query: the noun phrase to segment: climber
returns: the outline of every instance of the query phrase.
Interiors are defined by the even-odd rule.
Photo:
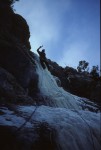
[[[40,46],[37,50],[38,53],[40,57],[40,62],[44,70],[45,69],[47,65],[48,70],[50,70],[48,62],[46,57],[45,50],[44,48],[42,51],[40,51],[38,50],[44,46]],[[46,66],[45,67],[45,65],[46,65]]]

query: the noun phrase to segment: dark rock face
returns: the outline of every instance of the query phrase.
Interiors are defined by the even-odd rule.
[[[38,135],[38,137],[34,142],[32,146],[33,149],[38,150],[56,150],[57,149],[57,145],[55,139],[56,133],[55,129],[54,129],[47,124],[46,122],[41,122],[43,123],[39,123],[35,130],[37,135]]]
[[[19,39],[20,42],[24,44],[27,48],[29,51],[31,48],[29,41],[30,34],[29,30],[29,26],[28,26],[26,21],[23,17],[18,14],[15,14],[13,18],[13,23],[12,32],[14,36],[18,39]]]
[[[10,127],[2,126],[0,126],[0,136],[1,134],[0,138],[1,144],[0,145],[0,149],[4,150],[8,150],[12,149],[17,150],[18,148],[18,143],[14,141],[16,141],[16,139],[12,132],[11,131]]]
[[[28,104],[32,104],[34,102],[31,97],[29,97],[24,89],[18,84],[16,80],[12,75],[2,68],[0,68],[0,102],[1,104],[10,103],[15,103],[20,104],[24,102],[24,103]]]
[[[4,68],[6,70],[14,76],[19,85],[23,88],[29,92],[27,93],[34,97],[36,92],[38,92],[38,88],[37,85],[38,81],[38,77],[36,73],[35,63],[34,62],[34,57],[31,61],[32,56],[30,54],[30,46],[29,39],[30,35],[29,28],[26,21],[23,17],[19,15],[14,13],[11,7],[5,2],[0,1],[0,67]],[[31,83],[33,83],[33,88],[31,84]],[[33,91],[33,96],[32,93],[32,89]]]
[[[14,36],[16,40],[27,47],[27,48],[29,51],[31,47],[29,41],[30,34],[29,27],[26,21],[23,17],[19,15],[14,13],[12,9],[7,3],[8,2],[1,2],[0,0],[0,32],[1,36],[0,37],[2,37],[4,39],[5,36],[7,41],[7,37],[9,39],[11,36],[14,40]]]
[[[22,130],[18,132],[17,133],[17,129],[14,127],[4,126],[0,126],[0,142],[1,140],[0,148],[3,150],[12,150],[10,149],[17,150],[56,150],[58,149],[57,146],[56,142],[54,136],[55,138],[56,132],[55,134],[55,129],[52,129],[48,124],[43,122],[44,123],[40,123],[41,122],[37,123],[37,124],[36,128],[32,129],[31,128],[29,129],[25,128]],[[6,145],[5,143],[6,141]]]
[[[91,88],[91,93],[90,98],[94,100],[96,102],[101,103],[101,80],[97,81],[95,81],[95,85],[94,87],[94,82],[92,83]]]

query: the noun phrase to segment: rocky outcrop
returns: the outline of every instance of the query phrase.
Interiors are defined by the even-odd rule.
[[[93,81],[90,88],[91,91],[90,98],[91,99],[95,100],[94,101],[99,103],[100,105],[101,103],[101,80],[100,79],[97,81]],[[94,82],[95,82],[95,83],[94,84]]]
[[[100,78],[96,79],[92,78],[92,77],[89,73],[85,72],[80,73],[75,69],[71,67],[68,67],[68,66],[64,68],[60,66],[55,62],[53,62],[50,60],[48,60],[49,64],[50,64],[51,70],[50,70],[53,75],[59,78],[60,82],[61,82],[61,86],[67,91],[68,91],[73,94],[77,95],[81,97],[85,97],[90,99],[100,104],[101,104],[101,96],[100,92],[101,88],[101,80]]]
[[[0,131],[1,135],[0,139],[1,143],[0,148],[3,150],[11,150],[9,149],[18,150],[34,150],[32,149],[39,150],[57,150],[57,147],[56,142],[54,136],[55,138],[55,128],[53,131],[52,127],[51,127],[46,123],[39,122],[33,130],[33,128],[29,128],[31,129],[26,128],[19,132],[19,130],[17,133],[17,128],[8,126],[0,126]],[[27,132],[27,136],[26,134]],[[5,143],[6,141],[6,145]]]
[[[27,24],[26,20],[20,15],[19,14],[15,14],[12,21],[13,21],[12,32],[13,35],[18,39],[19,39],[20,42],[27,47],[28,50],[32,49],[31,48],[29,40],[30,36],[29,27]]]
[[[14,39],[14,36],[16,40],[27,47],[28,50],[32,49],[31,48],[29,40],[30,34],[29,27],[26,21],[23,17],[19,15],[14,13],[13,9],[8,4],[6,1],[0,1],[0,39],[1,37],[3,41],[4,38],[5,41],[11,37]]]
[[[0,67],[4,68],[5,70],[13,75],[18,83],[23,89],[28,91],[28,94],[34,98],[38,90],[37,84],[38,80],[38,77],[35,70],[36,70],[34,59],[34,57],[32,60],[30,49],[30,44],[29,40],[30,34],[29,28],[26,21],[23,17],[19,15],[14,13],[13,9],[8,4],[6,1],[0,1]],[[32,86],[33,83],[33,88]],[[32,92],[33,90],[33,94]]]
[[[34,102],[32,98],[28,96],[27,92],[19,85],[14,77],[8,72],[4,69],[0,67],[0,104],[4,104],[2,105],[9,103],[7,104],[11,103],[22,104],[24,103],[25,104],[33,104]]]

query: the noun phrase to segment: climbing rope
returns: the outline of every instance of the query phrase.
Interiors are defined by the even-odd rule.
[[[38,107],[37,105],[34,110],[26,121],[16,130],[16,133],[20,131],[20,130],[24,128],[24,127],[27,123],[32,117],[35,113]]]

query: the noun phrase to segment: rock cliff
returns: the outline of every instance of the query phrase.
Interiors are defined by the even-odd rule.
[[[7,76],[6,74],[11,74],[16,80],[15,84],[19,84],[20,87],[24,89],[23,90],[27,91],[28,95],[33,97],[32,95],[34,95],[38,91],[37,83],[38,77],[35,72],[36,67],[35,66],[34,59],[32,60],[29,58],[31,57],[29,37],[30,37],[30,33],[28,25],[25,19],[21,16],[17,14],[15,14],[11,6],[7,4],[8,3],[4,1],[0,1],[0,67],[2,68],[4,68],[0,70],[1,76],[2,76],[4,70],[3,69],[5,69],[5,77]],[[1,92],[3,87],[1,87],[0,90],[1,95],[0,95],[2,98],[2,92]],[[32,94],[32,89],[34,93],[34,94]],[[11,90],[11,96],[12,94],[13,90],[12,92]],[[11,82],[13,82],[11,79],[10,77]],[[2,79],[2,80],[6,80],[7,79]],[[0,81],[1,83],[2,81],[0,79]],[[32,84],[33,82],[33,86],[32,88]],[[10,95],[10,90],[9,93]]]

